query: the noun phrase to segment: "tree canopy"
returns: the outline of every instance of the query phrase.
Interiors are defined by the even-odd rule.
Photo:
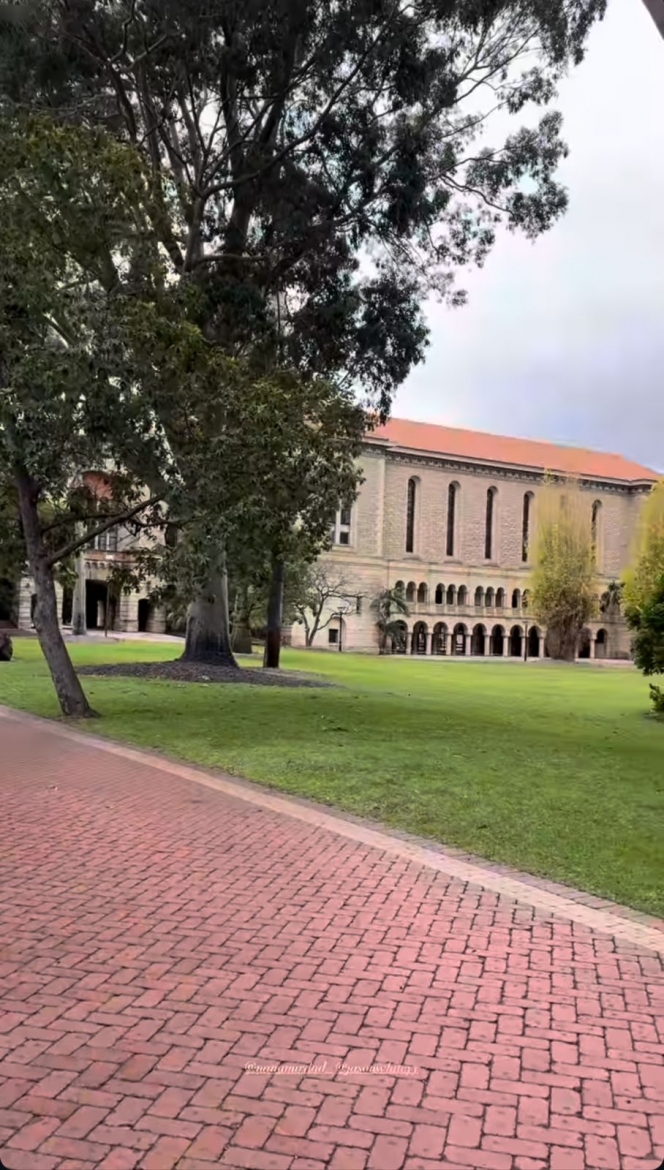
[[[539,621],[547,627],[547,645],[550,656],[555,659],[574,660],[582,629],[596,613],[598,588],[592,532],[585,495],[575,482],[559,483],[551,481],[541,490],[538,501],[538,524],[530,600],[532,611]]]

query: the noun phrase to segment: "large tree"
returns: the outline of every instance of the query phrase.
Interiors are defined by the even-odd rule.
[[[538,525],[530,601],[533,613],[547,629],[547,646],[551,658],[567,661],[575,660],[580,637],[587,622],[596,615],[598,588],[592,532],[585,495],[574,482],[558,483],[552,481],[545,485],[540,494],[538,505]]]
[[[454,300],[453,270],[470,261],[483,262],[499,222],[536,237],[564,211],[567,197],[554,175],[564,151],[558,114],[548,111],[535,126],[522,127],[495,145],[480,145],[480,135],[494,109],[518,116],[527,104],[549,105],[562,72],[582,58],[589,28],[604,11],[605,0],[295,0],[97,0],[44,0],[7,10],[0,27],[0,87],[5,105],[47,105],[66,116],[109,128],[141,152],[151,175],[150,232],[170,264],[169,281],[186,292],[189,313],[208,339],[232,354],[247,354],[266,371],[290,362],[301,376],[320,375],[360,387],[366,399],[385,413],[394,390],[423,354],[426,337],[419,304],[432,288]],[[224,586],[224,550],[210,546],[209,576],[191,611],[189,654],[230,654]]]
[[[146,517],[156,502],[145,495],[142,483],[123,466],[111,476],[90,477],[89,473],[118,464],[118,453],[127,454],[137,432],[145,462],[156,443],[151,422],[124,381],[116,344],[121,318],[99,275],[119,247],[123,249],[132,224],[136,224],[134,200],[142,181],[140,166],[132,151],[103,134],[53,126],[47,119],[0,120],[0,480],[2,543],[15,571],[27,564],[36,593],[35,625],[64,715],[86,716],[92,714],[59,631],[54,574],[80,549],[114,525]]]

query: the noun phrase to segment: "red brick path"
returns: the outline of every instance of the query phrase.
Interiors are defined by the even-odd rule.
[[[664,983],[658,955],[532,907],[526,894],[519,903],[332,832],[55,733],[45,727],[2,718],[0,730],[0,1157],[9,1170],[170,1170],[229,1170],[437,1170],[654,1170],[664,1156]],[[294,1063],[310,1071],[274,1072]]]

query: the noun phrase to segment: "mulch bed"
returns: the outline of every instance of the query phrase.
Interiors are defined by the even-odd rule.
[[[285,687],[303,687],[318,688],[331,686],[327,682],[301,673],[249,668],[237,669],[219,664],[187,662],[178,659],[164,662],[135,662],[77,667],[77,674],[107,677],[128,677],[190,683],[225,683]]]

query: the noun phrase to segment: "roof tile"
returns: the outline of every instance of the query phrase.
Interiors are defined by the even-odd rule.
[[[494,464],[503,464],[576,476],[627,482],[656,481],[659,477],[656,472],[618,455],[559,445],[541,441],[493,435],[488,433],[402,419],[392,418],[385,425],[377,427],[369,436],[404,449]]]

